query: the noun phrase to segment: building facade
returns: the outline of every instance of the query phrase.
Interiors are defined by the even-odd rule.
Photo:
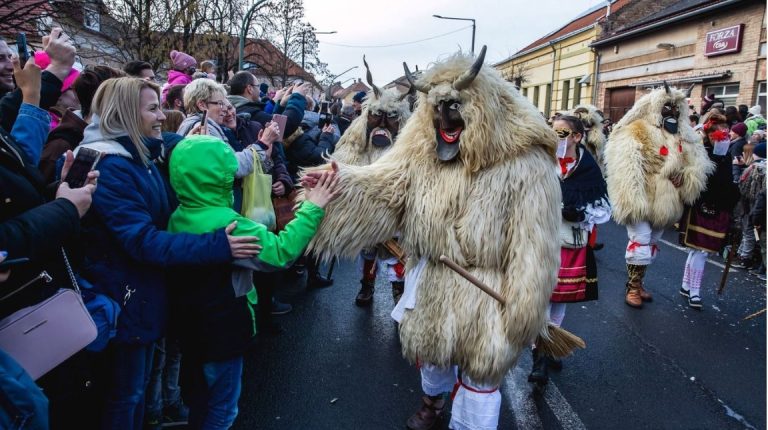
[[[614,0],[586,11],[562,27],[528,45],[510,57],[494,65],[506,79],[516,84],[522,93],[526,97],[543,113],[547,116],[559,111],[569,110],[580,104],[593,104],[596,66],[595,55],[590,45],[598,36],[600,22],[627,4],[630,0]]]
[[[597,104],[613,122],[618,121],[640,96],[665,81],[680,88],[692,88],[690,104],[699,112],[701,96],[713,93],[727,105],[760,105],[766,113],[766,5],[764,1],[738,0],[705,1],[697,0],[661,0],[656,2],[635,1],[600,24],[602,29],[596,41],[591,44],[597,55]]]

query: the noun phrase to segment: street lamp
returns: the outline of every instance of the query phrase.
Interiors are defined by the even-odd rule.
[[[336,79],[341,76],[354,69],[358,68],[360,66],[353,66],[339,74],[334,76],[331,78],[331,82],[335,82]]]
[[[434,14],[432,16],[439,19],[454,20],[472,21],[472,39],[471,52],[473,56],[474,54],[475,36],[475,31],[476,27],[475,23],[475,19],[469,18],[446,17]]]
[[[241,26],[239,45],[239,50],[238,71],[242,70],[244,54],[245,40],[247,33],[247,28],[250,24],[253,14],[256,10],[268,0],[258,0],[246,13],[243,19]]]
[[[307,30],[308,29],[306,29],[302,31],[302,60],[301,64],[303,70],[305,66],[305,37]],[[315,31],[312,33],[317,34],[334,34],[338,32],[336,31],[325,32],[319,31]]]

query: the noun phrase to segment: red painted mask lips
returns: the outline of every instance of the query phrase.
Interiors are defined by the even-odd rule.
[[[440,129],[439,132],[441,137],[445,143],[452,144],[459,140],[461,133],[463,130],[462,126],[448,130],[444,129]]]

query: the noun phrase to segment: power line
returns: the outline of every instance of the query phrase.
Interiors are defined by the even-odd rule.
[[[354,45],[340,44],[334,43],[318,40],[319,43],[323,43],[329,45],[341,47],[352,48],[383,48],[408,45],[414,44],[446,36],[472,27],[472,25],[467,25],[456,30],[434,36],[418,40],[408,42],[396,43],[384,45]]]

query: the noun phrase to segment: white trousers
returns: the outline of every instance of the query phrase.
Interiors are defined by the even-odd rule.
[[[640,222],[626,226],[629,242],[625,254],[626,263],[634,265],[650,265],[659,253],[658,243],[663,233],[663,229],[653,229],[648,222]]]
[[[421,365],[422,387],[426,395],[435,396],[455,390],[452,405],[449,428],[453,430],[497,430],[501,403],[501,395],[497,387],[480,384],[473,381],[465,375],[459,376],[456,365],[448,368],[441,368],[426,363]]]

